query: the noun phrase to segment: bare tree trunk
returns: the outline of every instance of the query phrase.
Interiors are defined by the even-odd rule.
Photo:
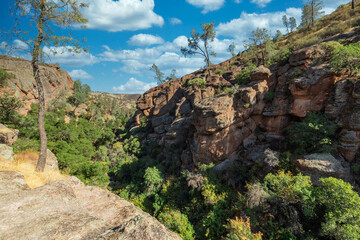
[[[44,124],[45,106],[44,90],[42,82],[40,78],[40,75],[38,61],[34,61],[32,65],[33,67],[34,76],[36,84],[36,87],[38,91],[39,101],[38,125],[38,127],[40,138],[40,149],[39,158],[37,163],[36,170],[40,172],[44,171],[47,155],[47,138]]]
[[[45,2],[40,0],[40,13],[37,25],[38,29],[38,35],[36,40],[34,44],[32,55],[32,63],[33,73],[35,80],[38,93],[39,103],[38,123],[38,127],[40,138],[40,150],[39,157],[36,168],[36,171],[40,172],[44,171],[47,155],[47,138],[44,124],[45,106],[44,88],[40,76],[39,62],[40,52],[40,47],[43,40],[44,13],[45,11]]]
[[[352,9],[356,8],[355,7],[355,0],[352,0]]]

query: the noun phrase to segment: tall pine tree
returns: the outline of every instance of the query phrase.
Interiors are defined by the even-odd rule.
[[[323,3],[323,1],[321,0],[309,0],[307,4],[303,6],[302,17],[302,21],[301,26],[304,27],[309,28],[313,26],[314,26],[315,20],[320,17],[324,14],[324,11],[321,11]]]

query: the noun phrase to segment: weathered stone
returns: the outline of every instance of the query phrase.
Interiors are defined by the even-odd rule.
[[[5,125],[1,124],[0,125],[0,144],[5,144],[10,146],[14,144],[18,137],[18,135],[19,131],[17,130],[11,129],[6,127]]]
[[[107,239],[165,239],[169,240],[181,238],[167,229],[155,219],[132,204],[106,190],[96,187],[85,186],[76,177],[71,177],[66,180],[53,182],[38,188],[29,190],[25,184],[22,176],[16,173],[10,172],[0,172],[0,239],[7,239],[11,240],[24,239]]]
[[[258,67],[250,74],[251,81],[261,81],[265,80],[268,81],[271,74],[271,73],[270,69],[267,68],[262,65]]]
[[[227,95],[222,95],[215,97],[211,98],[207,98],[194,103],[194,123],[196,127],[198,132],[202,134],[211,134],[221,130],[228,127],[233,123],[234,113],[232,106],[233,106],[233,98]]]
[[[166,125],[171,123],[175,118],[174,116],[170,116],[169,114],[166,114],[160,117],[155,118],[154,116],[151,121],[152,125],[154,128],[159,126],[162,125]]]
[[[0,144],[0,161],[14,161],[14,155],[13,148],[4,144]]]
[[[8,79],[7,86],[0,90],[0,96],[2,92],[8,92],[20,99],[24,104],[19,111],[22,114],[26,114],[31,108],[31,104],[38,102],[38,93],[35,86],[36,86],[30,61],[21,59],[4,56],[0,56],[0,68],[4,69],[9,72],[15,74],[15,78]],[[40,74],[43,79],[47,79],[47,81],[43,81],[45,98],[47,103],[52,100],[58,97],[59,93],[63,91],[69,96],[72,92],[73,85],[74,83],[69,74],[65,71],[60,69],[59,65],[51,64],[40,64]]]
[[[332,75],[329,75],[327,67],[323,65],[313,67],[309,68],[303,73],[301,77],[293,79],[289,86],[289,88],[294,99],[291,109],[290,113],[296,116],[301,117],[305,117],[308,111],[317,111],[321,110],[324,106],[325,102],[328,98],[332,87],[335,83],[336,77]]]
[[[319,178],[333,177],[338,178],[349,181],[351,175],[349,166],[347,166],[343,163],[335,158],[330,154],[322,153],[324,154],[313,154],[305,156],[304,159],[298,159],[294,162],[298,169],[300,171],[306,175],[310,176],[312,181],[317,185]]]
[[[54,153],[52,153],[48,148],[47,151],[47,155],[45,169],[59,170],[58,163],[58,161]]]
[[[12,193],[13,192],[30,189],[28,185],[26,183],[24,179],[24,177],[21,173],[10,171],[0,171],[0,197],[3,195],[8,195]]]
[[[314,47],[310,47],[308,48],[304,48],[293,52],[290,57],[289,60],[291,66],[297,66],[306,64],[310,63],[312,58],[315,57],[316,57],[316,51]]]

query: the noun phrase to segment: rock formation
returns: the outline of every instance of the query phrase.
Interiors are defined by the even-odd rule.
[[[53,182],[38,188],[30,189],[26,184],[22,175],[16,172],[12,172],[0,171],[0,239],[16,240],[21,239],[65,239],[87,239],[128,239],[126,240],[150,239],[162,240],[182,239],[178,236],[169,230],[155,219],[132,204],[109,192],[109,191],[96,187],[86,186],[75,177],[71,177],[66,180]]]
[[[236,75],[246,67],[241,66],[242,57],[238,56],[217,65],[213,65],[207,70],[200,70],[170,82],[165,83],[149,90],[140,97],[137,103],[138,110],[133,119],[133,126],[139,125],[141,117],[146,116],[152,128],[152,133],[148,135],[148,139],[155,141],[166,149],[174,149],[181,150],[180,164],[185,168],[198,163],[220,163],[227,159],[236,158],[238,153],[242,148],[257,142],[266,142],[271,145],[276,145],[279,139],[283,139],[284,130],[291,124],[292,120],[306,117],[309,111],[325,111],[341,128],[339,151],[348,162],[352,161],[359,149],[360,139],[360,81],[346,73],[340,76],[333,73],[327,60],[320,64],[314,61],[325,54],[319,45],[315,45],[294,51],[287,62],[283,64],[274,64],[269,67],[260,66],[250,76],[251,80],[249,84],[239,86],[234,94],[221,91],[226,87],[235,89]],[[200,78],[206,79],[206,86],[203,88],[189,84],[189,79]],[[347,41],[354,41],[353,33],[349,33]],[[167,158],[166,154],[160,157],[164,162]]]
[[[0,90],[0,92],[9,92],[13,96],[20,98],[24,105],[20,110],[20,114],[26,114],[30,109],[30,105],[37,102],[38,96],[31,66],[31,62],[23,59],[16,58],[0,55],[0,67],[10,73],[14,73],[15,77],[7,80],[7,86]],[[70,76],[66,71],[60,69],[59,65],[51,64],[40,64],[41,76],[43,80],[46,103],[56,98],[61,94],[69,95],[72,93],[73,81]]]

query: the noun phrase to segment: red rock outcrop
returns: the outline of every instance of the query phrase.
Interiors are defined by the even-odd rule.
[[[326,111],[342,127],[339,150],[347,161],[351,161],[359,150],[360,140],[360,83],[358,79],[350,79],[347,74],[340,76],[335,75],[331,70],[326,59],[321,65],[313,61],[322,56],[323,50],[318,46],[311,46],[292,53],[287,63],[280,66],[275,64],[269,67],[260,66],[250,75],[251,81],[248,85],[235,86],[236,82],[236,75],[245,68],[240,63],[242,57],[237,57],[211,67],[207,70],[200,70],[193,73],[151,89],[141,96],[137,103],[136,124],[140,125],[140,116],[147,116],[154,131],[150,138],[166,148],[175,144],[178,151],[182,151],[181,160],[184,167],[192,164],[213,162],[218,163],[228,158],[235,157],[240,148],[256,141],[261,141],[265,138],[278,139],[283,137],[284,130],[291,124],[292,119],[306,117],[309,111]],[[206,80],[206,86],[202,89],[196,86],[189,86],[188,81],[195,78],[202,78]],[[222,93],[225,88],[233,88],[229,93]],[[258,129],[262,134],[254,134]]]
[[[20,98],[24,105],[20,110],[20,114],[26,114],[30,109],[30,105],[37,102],[38,95],[30,61],[6,56],[0,55],[0,67],[10,73],[14,73],[15,77],[7,80],[7,85],[4,89],[0,89],[0,92],[8,92],[15,97]],[[59,65],[51,64],[40,64],[40,73],[43,81],[45,93],[45,101],[48,102],[64,92],[67,95],[71,95],[74,82],[66,71],[60,69]]]

